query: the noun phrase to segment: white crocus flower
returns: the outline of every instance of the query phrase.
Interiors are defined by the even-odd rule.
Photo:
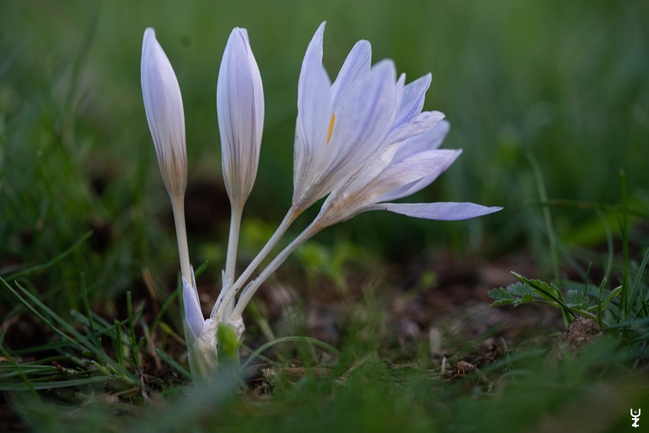
[[[313,224],[316,230],[344,221],[362,212],[370,210],[386,210],[414,217],[438,220],[462,220],[484,215],[498,211],[501,207],[487,207],[471,203],[438,203],[396,204],[383,202],[408,196],[426,187],[450,166],[461,153],[461,150],[438,149],[449,130],[449,123],[443,120],[433,129],[394,145],[383,147],[356,170],[353,175],[330,194]]]
[[[226,281],[234,282],[237,250],[243,207],[253,187],[257,172],[264,120],[264,102],[262,82],[258,67],[250,47],[246,29],[236,28],[230,34],[222,59],[217,86],[217,111],[221,140],[223,178],[231,205],[231,222],[222,295],[227,294],[231,287]],[[227,306],[228,312],[233,307],[231,301]]]
[[[294,157],[294,182],[293,209],[298,214],[327,194],[355,168],[374,152],[389,134],[397,114],[403,89],[403,81],[396,82],[396,70],[392,61],[386,59],[370,68],[371,54],[370,44],[365,41],[358,42],[348,56],[333,86],[322,64],[324,22],[318,29],[308,47],[301,69],[298,86],[298,105]]]
[[[370,210],[386,210],[414,217],[436,220],[463,220],[488,214],[501,210],[501,207],[487,207],[471,203],[443,203],[405,204],[383,203],[384,201],[398,199],[414,193],[429,185],[454,162],[461,152],[460,150],[437,150],[449,130],[449,123],[443,120],[430,130],[399,142],[387,142],[353,172],[345,181],[332,191],[315,220],[290,244],[280,253],[275,258],[261,274],[245,288],[231,316],[234,320],[240,318],[243,310],[258,288],[283,262],[295,249],[326,227],[348,219],[362,212]]]
[[[187,164],[184,117],[180,88],[171,64],[157,40],[153,29],[147,28],[143,40],[141,68],[141,77],[143,96],[148,123],[154,143],[161,174],[172,203],[183,283],[183,294],[185,317],[184,322],[185,338],[188,346],[191,370],[194,376],[204,381],[212,381],[215,377],[217,367],[216,330],[212,330],[214,342],[210,337],[210,325],[203,320],[197,291],[189,258],[185,225],[184,206],[184,197],[187,181]]]
[[[217,84],[217,112],[221,139],[223,176],[227,192],[233,207],[242,208],[250,193],[256,178],[264,120],[264,102],[262,82],[259,70],[250,47],[246,29],[235,28],[230,35],[223,56]]]
[[[155,31],[151,28],[147,28],[144,34],[142,51],[141,68],[141,80],[143,96],[147,119],[153,140],[162,177],[165,186],[172,200],[182,200],[187,182],[187,161],[185,139],[185,129],[182,99],[179,85],[170,62],[155,37]]]
[[[298,85],[298,113],[295,142],[293,207],[298,213],[329,193],[382,145],[401,141],[430,129],[444,117],[440,112],[422,112],[425,93],[432,79],[429,74],[404,87],[405,75],[396,80],[396,70],[392,61],[384,60],[371,67],[371,47],[368,41],[359,41],[347,57],[335,82],[331,85],[327,74],[322,64],[324,22],[318,29],[309,46],[303,62]]]
[[[362,40],[355,44],[345,61],[333,85],[322,64],[324,23],[317,30],[308,47],[302,64],[298,86],[298,116],[296,126],[294,157],[294,190],[291,208],[271,239],[226,294],[218,299],[213,314],[216,318],[225,315],[223,303],[230,302],[257,267],[268,254],[298,215],[318,200],[328,194],[339,184],[349,177],[353,171],[380,147],[398,143],[432,128],[443,118],[443,114],[436,111],[422,113],[425,93],[432,81],[429,74],[405,86],[405,75],[396,80],[396,70],[392,61],[384,60],[371,67],[371,46],[369,42]]]

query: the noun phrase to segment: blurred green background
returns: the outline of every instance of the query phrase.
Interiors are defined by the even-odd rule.
[[[174,281],[178,266],[169,202],[162,184],[145,116],[140,87],[141,40],[145,27],[153,27],[178,76],[184,100],[190,173],[187,207],[192,259],[195,265],[210,259],[209,271],[215,281],[223,265],[229,210],[221,179],[219,139],[215,106],[216,81],[222,52],[232,27],[246,27],[263,79],[266,105],[265,126],[258,180],[246,207],[241,260],[248,261],[287,211],[292,191],[292,159],[298,76],[304,50],[320,22],[327,20],[323,59],[332,80],[355,41],[367,38],[372,44],[374,61],[391,57],[409,82],[430,71],[434,76],[424,107],[445,112],[453,127],[444,147],[464,149],[463,155],[435,184],[406,201],[468,201],[505,207],[499,214],[467,222],[445,223],[415,220],[386,213],[367,213],[318,235],[317,243],[350,242],[382,258],[404,261],[447,247],[457,254],[505,254],[541,245],[544,234],[540,208],[528,206],[539,194],[527,155],[530,151],[540,164],[549,197],[594,201],[618,202],[620,196],[619,169],[625,169],[630,193],[646,209],[649,174],[649,2],[637,0],[618,2],[589,0],[399,1],[394,0],[266,1],[0,1],[0,6],[0,270],[5,274],[26,265],[44,262],[70,246],[89,229],[95,230],[91,241],[73,256],[71,264],[48,273],[49,283],[64,289],[76,287],[80,270],[86,272],[91,292],[110,298],[140,283],[142,268],[148,268],[161,286]],[[562,211],[557,226],[562,236],[578,230],[594,214]],[[309,222],[306,216],[297,222],[297,229]],[[71,298],[78,290],[61,290]]]

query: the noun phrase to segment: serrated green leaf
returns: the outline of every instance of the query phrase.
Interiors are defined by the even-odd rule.
[[[495,306],[512,305],[516,307],[525,303],[531,303],[535,301],[535,298],[540,298],[540,297],[533,288],[525,284],[519,282],[510,285],[505,288],[501,288],[490,290],[487,295],[496,300],[490,306]]]
[[[571,308],[584,309],[588,308],[589,300],[588,296],[584,295],[583,291],[579,290],[568,290],[566,296],[566,305]]]

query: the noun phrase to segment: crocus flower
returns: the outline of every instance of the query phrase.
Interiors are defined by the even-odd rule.
[[[176,200],[183,197],[187,182],[187,159],[186,152],[184,115],[180,88],[172,67],[168,59],[156,38],[153,28],[147,28],[144,34],[142,51],[141,68],[141,80],[143,96],[147,119],[154,143],[159,166],[164,184],[171,197]]]
[[[294,159],[294,193],[291,207],[275,233],[249,266],[233,284],[217,301],[213,315],[220,317],[225,313],[223,305],[228,305],[264,258],[268,255],[291,224],[302,211],[329,193],[340,183],[349,177],[358,166],[380,147],[386,147],[421,133],[433,127],[444,117],[442,113],[435,111],[422,113],[425,93],[431,83],[431,74],[427,75],[405,86],[405,74],[395,82],[396,73],[393,61],[385,60],[371,67],[371,46],[369,42],[362,40],[355,44],[345,61],[334,83],[330,83],[329,78],[322,64],[324,23],[317,30],[308,47],[303,61],[298,84],[298,116],[296,124]]]
[[[438,150],[449,129],[449,122],[441,121],[433,128],[404,140],[393,142],[388,140],[369,158],[354,170],[351,175],[332,191],[325,201],[320,212],[312,223],[282,251],[274,259],[243,291],[230,318],[238,320],[247,304],[260,286],[283,262],[295,249],[326,227],[351,218],[359,213],[370,210],[386,210],[414,217],[436,220],[463,220],[488,214],[501,210],[501,207],[487,207],[471,203],[425,203],[407,204],[384,203],[384,201],[398,199],[417,192],[430,184],[453,163],[460,154],[460,150]]]
[[[143,40],[141,68],[141,77],[144,103],[149,126],[154,143],[159,166],[163,181],[171,199],[176,231],[183,285],[183,295],[185,316],[184,321],[185,338],[187,342],[192,373],[203,381],[213,381],[218,368],[216,346],[216,342],[211,341],[210,333],[216,339],[216,327],[211,331],[208,323],[203,320],[196,287],[190,263],[186,235],[184,209],[184,197],[187,181],[187,164],[183,107],[179,84],[169,61],[157,40],[153,29],[147,28]]]
[[[412,194],[426,187],[450,166],[460,154],[461,150],[438,149],[449,130],[449,122],[441,121],[434,128],[396,144],[383,146],[363,164],[344,182],[330,194],[313,224],[317,230],[348,219],[362,212],[370,210],[386,210],[414,217],[436,220],[462,220],[484,215],[498,211],[501,207],[487,207],[471,203],[429,203],[405,204],[385,203],[385,201],[398,199]]]
[[[240,209],[245,202],[253,186],[257,171],[264,119],[264,101],[261,77],[258,67],[250,47],[246,29],[236,28],[231,33],[224,52],[218,78],[217,91],[217,112],[221,139],[223,175],[227,192],[233,207]]]
[[[322,64],[322,45],[325,22],[318,29],[308,47],[301,69],[298,86],[298,114],[295,140],[293,209],[297,214],[326,195],[385,142],[396,142],[429,129],[443,117],[440,112],[421,113],[424,94],[430,83],[430,74],[404,88],[405,76],[401,76],[397,82],[395,66],[391,60],[384,60],[371,67],[371,47],[368,41],[359,41],[347,57],[336,80],[332,85]]]

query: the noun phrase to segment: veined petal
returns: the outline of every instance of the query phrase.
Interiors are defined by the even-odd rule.
[[[195,287],[195,283],[190,284],[185,278],[182,278],[183,286],[183,307],[184,305],[186,331],[187,337],[190,337],[192,341],[187,342],[189,348],[200,338],[206,320],[203,317],[197,291]]]
[[[355,167],[366,159],[379,148],[389,131],[396,112],[396,70],[392,61],[384,60],[375,65],[351,90],[349,96],[343,100],[336,115],[336,120],[332,131],[331,138],[321,155],[327,162],[327,172],[339,174],[344,177],[350,173],[342,168]]]
[[[301,189],[296,182],[292,206],[302,211],[330,192],[347,177],[380,146],[388,131],[396,110],[395,101],[395,69],[392,61],[384,61],[376,65],[369,73],[365,74],[351,90],[349,96],[344,98],[337,113],[333,113],[329,126],[329,134],[328,139],[315,148],[307,170],[303,172]]]
[[[369,210],[385,210],[417,218],[436,220],[463,220],[490,214],[501,210],[503,207],[487,207],[472,203],[463,203],[441,202],[439,203],[421,203],[413,204],[407,203],[401,204],[387,203],[383,203],[372,206]]]
[[[264,109],[263,87],[258,67],[251,50],[245,29],[235,28],[231,33],[222,58],[217,87],[217,110],[219,127],[221,136],[223,173],[226,189],[233,205],[242,206],[253,187],[257,172],[263,127]]]
[[[368,41],[362,40],[356,43],[347,57],[336,79],[331,88],[333,107],[335,112],[341,100],[347,96],[350,90],[357,81],[360,78],[370,71],[371,67],[371,46]]]
[[[398,161],[409,155],[427,150],[433,150],[438,148],[442,143],[450,129],[450,122],[441,119],[435,126],[420,134],[414,136],[400,143],[395,145],[397,149],[392,160]]]
[[[447,161],[456,157],[457,151],[449,150],[432,150],[411,155],[398,162],[388,165],[377,175],[366,175],[364,168],[370,172],[375,171],[365,163],[363,168],[358,170],[343,184],[332,192],[325,202],[317,218],[326,226],[348,219],[366,210],[386,197],[392,197],[395,191],[407,190],[419,181],[430,176],[438,176],[448,165]],[[374,157],[367,162],[375,160]]]
[[[445,117],[444,113],[437,111],[432,111],[428,112],[424,112],[419,114],[407,122],[403,123],[398,127],[392,129],[389,134],[384,143],[384,145],[390,145],[396,143],[402,142],[425,132],[433,128]]]
[[[402,100],[393,126],[398,127],[403,123],[409,121],[420,113],[424,105],[425,94],[429,87],[432,80],[432,74],[428,73],[428,74],[412,82],[405,86]]]
[[[180,89],[176,76],[168,59],[155,37],[155,31],[151,28],[147,28],[144,34],[143,41],[141,65],[141,80],[144,103],[147,119],[156,150],[157,158],[164,184],[170,195],[176,198],[183,197],[187,181],[187,162],[185,140],[184,114]]]
[[[300,74],[298,86],[298,112],[296,130],[294,157],[294,201],[304,195],[314,173],[315,155],[319,147],[326,144],[329,133],[329,127],[332,121],[331,94],[331,85],[327,74],[322,64],[322,51],[323,35],[325,23],[322,23],[316,32],[307,49]]]
[[[453,163],[461,153],[461,150],[445,150],[433,150],[416,153],[405,158],[396,164],[392,164],[385,169],[375,180],[377,185],[386,185],[383,189],[385,191],[376,197],[375,202],[381,202],[389,200],[393,200],[411,195],[429,185]]]

